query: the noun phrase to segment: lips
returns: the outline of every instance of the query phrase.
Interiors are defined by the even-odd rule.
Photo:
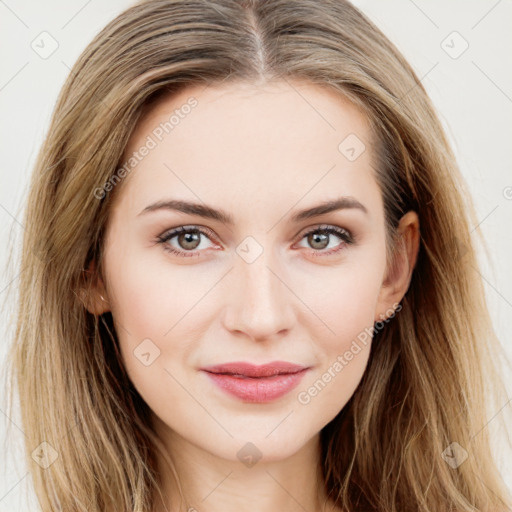
[[[277,361],[258,366],[249,363],[239,362],[227,363],[203,368],[201,369],[210,373],[230,375],[244,378],[256,378],[269,377],[284,374],[291,374],[299,372],[307,368],[308,367],[304,366],[282,361]]]
[[[207,367],[201,369],[220,389],[229,395],[245,402],[256,403],[264,403],[273,401],[287,394],[299,384],[309,367],[281,361],[256,366],[249,363],[236,362]]]

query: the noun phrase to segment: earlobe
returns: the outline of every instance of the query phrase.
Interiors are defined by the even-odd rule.
[[[95,263],[94,261],[89,265],[88,269],[83,269],[83,284],[79,292],[79,298],[89,312],[94,315],[98,316],[110,310],[109,305],[108,296],[103,281],[96,271]]]
[[[389,265],[380,292],[375,317],[375,321],[382,320],[389,315],[385,314],[395,308],[394,305],[398,304],[403,298],[409,287],[419,250],[420,236],[418,215],[413,211],[408,211],[401,219],[397,231],[397,245],[395,249],[393,261]]]

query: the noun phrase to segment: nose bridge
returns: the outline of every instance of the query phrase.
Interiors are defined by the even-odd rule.
[[[242,256],[236,256],[235,269],[231,278],[233,292],[230,296],[226,318],[226,327],[230,330],[244,332],[253,339],[265,339],[277,334],[283,330],[291,328],[293,317],[292,306],[291,302],[293,295],[281,280],[286,281],[279,270],[280,266],[275,263],[271,250],[263,250],[259,256],[253,261]],[[254,251],[254,247],[250,248]]]

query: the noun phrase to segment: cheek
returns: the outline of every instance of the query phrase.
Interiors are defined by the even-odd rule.
[[[315,280],[308,279],[308,288],[305,283],[300,283],[304,290],[309,288],[307,303],[319,318],[318,328],[310,334],[316,346],[319,364],[315,371],[301,386],[297,394],[297,401],[308,411],[316,410],[315,414],[319,414],[320,423],[329,421],[344,407],[355,391],[364,373],[370,354],[375,311],[382,280],[382,263],[361,258],[356,262],[339,267],[337,272],[330,271],[329,279],[324,279],[320,273]]]
[[[371,344],[371,340],[369,336],[366,343],[358,342],[346,344],[338,353],[332,355],[301,387],[298,391],[296,398],[304,418],[314,416],[318,431],[328,423],[343,409],[354,393],[362,378],[369,358]]]
[[[345,344],[355,337],[364,329],[372,326],[382,281],[383,264],[361,254],[361,258],[353,258],[345,264],[341,264],[337,267],[323,268],[316,269],[313,275],[297,272],[294,281],[296,290],[304,302],[317,317],[319,325],[317,332],[317,338],[321,330],[325,333],[321,337],[324,341],[324,351],[330,353],[334,351],[343,349]]]
[[[334,293],[329,301],[325,303],[325,310],[322,318],[329,327],[327,334],[315,338],[318,365],[315,370],[303,383],[297,393],[297,401],[305,414],[314,414],[317,418],[318,428],[321,428],[335,417],[349,401],[363,377],[369,357],[371,348],[375,294],[359,286],[350,287],[346,286],[343,292]]]
[[[109,282],[112,298],[112,313],[122,333],[133,343],[140,343],[144,338],[161,339],[183,319],[191,309],[205,294],[214,281],[213,276],[208,277],[207,271],[203,277],[195,270],[192,277],[190,267],[173,266],[165,260],[164,254],[155,262],[154,253],[160,249],[156,248],[126,251],[122,256],[116,251],[119,256],[120,265],[110,263]],[[112,263],[116,256],[112,253]]]
[[[106,257],[106,273],[109,277],[109,293],[116,332],[118,336],[123,364],[131,380],[143,398],[151,407],[175,401],[187,402],[190,398],[179,386],[191,355],[197,347],[193,341],[201,337],[196,331],[211,320],[215,306],[211,299],[216,284],[219,280],[219,274],[206,265],[200,268],[186,265],[180,266],[167,260],[162,248],[156,247],[145,249],[123,248],[119,243]],[[162,252],[155,258],[157,251]]]

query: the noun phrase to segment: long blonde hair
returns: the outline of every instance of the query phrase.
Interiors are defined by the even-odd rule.
[[[155,453],[165,450],[149,425],[148,407],[130,382],[122,366],[111,314],[90,315],[79,296],[85,285],[84,271],[94,260],[98,274],[102,275],[102,243],[113,193],[99,199],[93,193],[114,175],[128,140],[146,106],[161,94],[170,94],[192,84],[249,83],[272,80],[305,80],[336,91],[353,102],[368,118],[375,136],[376,174],[384,199],[388,239],[391,245],[399,218],[410,209],[418,212],[421,229],[420,251],[412,280],[396,317],[375,334],[368,367],[358,388],[344,409],[321,431],[322,465],[326,491],[339,507],[350,512],[435,511],[447,510],[496,512],[512,506],[512,502],[494,461],[486,424],[504,403],[504,388],[497,376],[501,346],[493,332],[469,227],[477,224],[473,207],[434,108],[414,71],[383,33],[346,0],[146,0],[131,7],[108,24],[86,48],[74,66],[62,90],[32,176],[25,217],[15,327],[10,355],[11,390],[19,393],[28,465],[42,511],[150,511],[158,488]],[[459,466],[449,466],[442,454],[453,455],[455,441],[469,456]],[[46,463],[37,464],[31,454],[37,447]]]

